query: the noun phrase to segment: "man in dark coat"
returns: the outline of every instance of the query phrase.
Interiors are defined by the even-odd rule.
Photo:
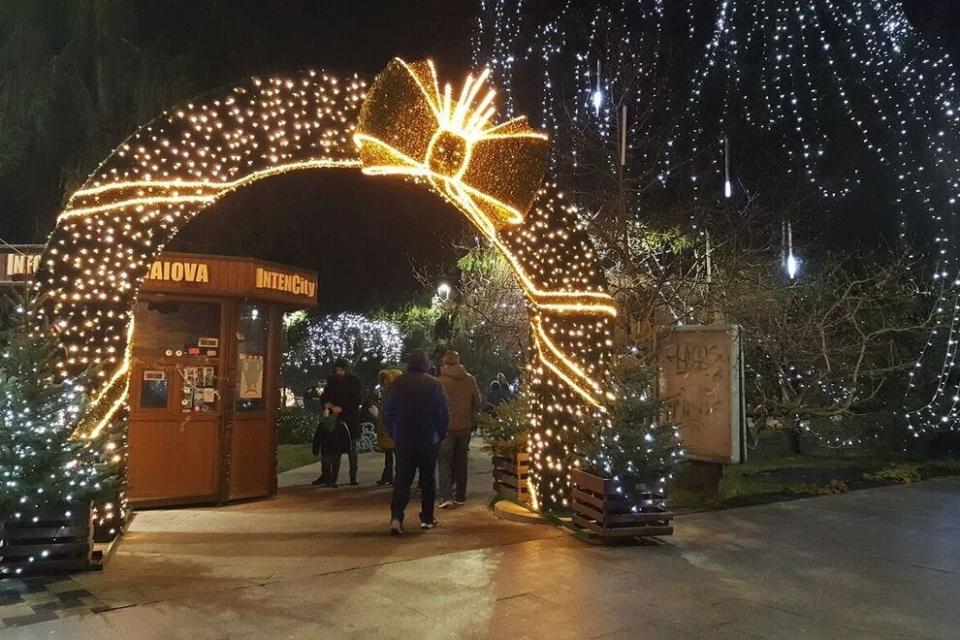
[[[350,373],[350,362],[344,358],[338,358],[334,364],[334,374],[329,378],[320,400],[324,407],[338,415],[340,421],[344,422],[349,430],[351,441],[348,448],[349,472],[351,485],[358,485],[358,441],[361,435],[360,418],[360,408],[363,398],[363,392],[360,380],[354,375]]]
[[[391,507],[391,534],[400,535],[403,531],[404,511],[410,499],[410,489],[415,475],[419,469],[421,496],[420,529],[433,529],[438,523],[434,517],[438,447],[447,434],[449,414],[446,394],[441,384],[429,374],[430,362],[424,351],[414,351],[408,358],[407,371],[394,381],[384,407],[384,423],[396,445],[397,465]]]

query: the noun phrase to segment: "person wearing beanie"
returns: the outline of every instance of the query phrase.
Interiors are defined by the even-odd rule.
[[[383,421],[396,446],[396,471],[391,506],[391,534],[398,535],[403,533],[404,512],[410,500],[410,491],[414,476],[419,472],[421,493],[420,529],[431,529],[439,525],[434,515],[438,447],[446,436],[449,418],[447,398],[442,385],[429,374],[431,362],[424,351],[414,351],[408,356],[406,372],[394,380],[384,404]]]
[[[334,373],[328,380],[320,400],[324,408],[338,415],[340,421],[345,424],[349,432],[349,443],[347,447],[349,466],[350,485],[358,485],[358,442],[361,435],[360,418],[360,410],[363,399],[363,391],[361,381],[350,372],[350,362],[344,358],[337,358],[334,363]],[[333,483],[338,479],[332,478]]]
[[[466,499],[469,445],[474,422],[482,402],[478,386],[474,377],[468,373],[462,364],[460,354],[455,351],[448,351],[443,357],[439,380],[447,394],[450,415],[448,433],[440,447],[439,456],[439,476],[440,498],[439,508],[443,509],[464,504]]]

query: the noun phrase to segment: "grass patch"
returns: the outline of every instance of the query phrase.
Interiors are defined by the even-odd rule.
[[[320,458],[312,453],[312,444],[279,444],[277,454],[277,472],[280,473],[316,462]]]
[[[670,492],[670,503],[672,507],[695,510],[715,509],[773,502],[809,496],[842,494],[854,490],[899,483],[909,483],[929,478],[950,475],[960,475],[960,461],[953,460],[935,461],[918,460],[806,456],[798,456],[758,459],[743,464],[726,466],[718,494],[707,494],[695,491],[677,489]]]

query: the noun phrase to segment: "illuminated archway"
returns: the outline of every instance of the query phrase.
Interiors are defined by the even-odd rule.
[[[196,99],[164,113],[125,140],[68,201],[47,244],[37,277],[37,289],[48,296],[43,312],[58,330],[66,354],[61,366],[65,374],[98,364],[101,379],[95,393],[95,419],[78,427],[77,436],[116,451],[115,458],[122,463],[133,305],[149,267],[185,223],[225,194],[256,181],[290,171],[329,168],[361,169],[369,175],[405,175],[425,184],[460,210],[507,259],[527,297],[534,348],[527,372],[535,406],[531,418],[532,480],[541,506],[564,504],[569,480],[566,466],[570,451],[605,402],[614,308],[588,236],[577,225],[573,207],[553,183],[540,187],[546,160],[546,136],[530,129],[523,117],[493,126],[492,90],[480,95],[486,75],[468,78],[458,98],[448,85],[441,91],[432,62],[407,63],[396,58],[370,87],[356,75],[343,81],[325,73],[310,71],[283,77],[254,78]]]

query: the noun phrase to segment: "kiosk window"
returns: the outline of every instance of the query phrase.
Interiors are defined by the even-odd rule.
[[[264,392],[264,374],[268,340],[268,323],[267,308],[259,305],[240,305],[237,335],[237,354],[238,390],[236,411],[263,411],[266,407]]]
[[[175,356],[179,352],[181,356],[187,354],[191,347],[197,347],[201,338],[218,337],[220,333],[220,305],[216,303],[140,301],[134,307],[135,322],[133,347],[135,355],[145,357]]]
[[[143,370],[141,380],[140,408],[147,409],[167,408],[169,393],[169,382],[167,372],[163,370]]]

